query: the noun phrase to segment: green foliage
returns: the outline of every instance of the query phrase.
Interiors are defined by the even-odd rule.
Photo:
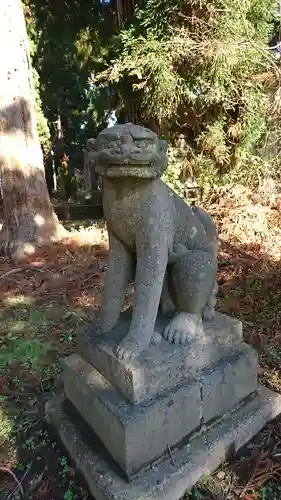
[[[0,365],[0,374],[2,374],[7,370],[9,366],[16,365],[20,366],[26,370],[33,372],[41,369],[42,364],[48,354],[53,348],[52,344],[44,338],[40,338],[39,335],[42,331],[46,330],[47,322],[42,312],[36,309],[30,308],[29,312],[26,310],[22,316],[16,316],[4,324],[8,332],[4,340],[1,344]],[[28,330],[28,338],[22,334]]]
[[[179,133],[183,133],[192,151],[193,170],[201,182],[207,176],[211,182],[219,182],[238,166],[246,171],[253,155],[257,156],[270,120],[270,104],[272,96],[262,75],[269,74],[274,81],[276,65],[268,44],[272,29],[272,22],[276,15],[276,0],[254,0],[213,0],[209,1],[195,0],[188,2],[181,0],[146,0],[136,12],[133,20],[119,33],[118,44],[115,37],[112,42],[114,48],[112,57],[107,68],[96,76],[96,81],[120,90],[123,82],[130,81],[133,89],[139,99],[142,118],[155,119],[172,142]],[[173,175],[171,166],[167,177]]]
[[[46,355],[51,349],[50,343],[41,341],[36,339],[27,340],[18,335],[12,334],[7,336],[7,345],[3,349],[0,356],[0,368],[3,369],[8,365],[14,362],[18,362],[20,364],[26,369],[36,370],[36,369],[40,368],[42,361]]]
[[[182,183],[180,178],[182,169],[182,161],[178,156],[175,148],[168,148],[168,154],[169,162],[168,167],[164,173],[163,180],[173,189],[181,196],[184,197],[184,184]]]
[[[74,154],[75,148],[82,148],[88,138],[97,135],[114,109],[120,121],[126,118],[126,109],[132,105],[136,108],[138,121],[149,126],[152,122],[158,126],[170,143],[170,150],[174,149],[177,136],[183,134],[189,149],[187,159],[199,185],[219,183],[240,178],[256,182],[261,174],[263,146],[272,117],[272,89],[277,82],[278,67],[268,45],[274,27],[272,22],[276,17],[276,0],[189,0],[144,0],[120,31],[116,25],[115,3],[96,0],[70,0],[52,3],[52,9],[42,0],[24,0],[33,61],[39,134],[42,144],[49,144],[48,126],[55,140],[55,124],[59,113],[62,122],[64,149],[77,167],[81,161]],[[182,195],[184,188],[181,174],[182,160],[172,158],[165,179]],[[71,176],[66,181],[71,192],[76,190]],[[277,160],[271,161],[269,171],[277,170]]]
[[[75,176],[70,173],[69,169],[59,168],[58,171],[58,175],[59,183],[63,186],[63,190],[65,194],[65,198],[68,199],[72,198],[71,199],[75,200],[77,199],[78,189],[78,184]]]
[[[229,162],[230,152],[230,147],[228,143],[225,131],[226,126],[226,122],[225,118],[221,119],[218,119],[209,124],[207,124],[205,130],[198,136],[197,141],[200,146],[203,153],[207,153],[213,159],[215,164],[219,166]]]
[[[2,395],[0,401],[1,402],[0,413],[0,447],[3,447],[6,442],[8,442],[12,435],[13,428],[11,420],[8,416],[4,411],[2,404],[4,402],[4,398]]]
[[[39,137],[40,143],[47,151],[50,147],[50,132],[47,120],[43,113],[41,97],[40,96],[40,88],[39,77],[38,73],[34,67],[33,70],[33,82],[35,97],[35,104],[37,123],[37,129]]]
[[[279,485],[273,484],[269,484],[262,487],[259,494],[259,500],[277,500],[281,495],[281,488]]]
[[[204,475],[199,481],[196,485],[188,489],[185,494],[184,500],[202,500],[207,499],[205,500],[220,498],[224,496],[222,485],[215,481],[213,477],[208,475]]]
[[[40,94],[40,82],[39,75],[36,69],[32,66],[32,79],[35,102],[36,115],[37,123],[37,129],[39,137],[40,143],[44,148],[46,150],[48,150],[50,146],[50,132],[47,120],[44,114],[43,109],[42,102]],[[33,63],[36,52],[37,46],[35,42],[37,41],[36,32],[36,27],[33,17],[28,16],[29,10],[27,10],[27,2],[23,0],[23,8],[24,8],[27,30],[29,38],[30,54]]]
[[[55,123],[58,118],[58,111],[61,119],[64,141],[69,149],[74,144],[80,144],[81,149],[90,135],[95,135],[97,128],[103,125],[107,114],[106,103],[103,92],[94,95],[91,91],[92,87],[90,80],[90,75],[100,67],[107,54],[107,45],[101,23],[107,24],[107,33],[111,34],[111,14],[108,4],[104,5],[97,0],[68,0],[64,2],[54,2],[51,9],[49,4],[41,0],[25,0],[27,7],[28,32],[33,50],[33,64],[40,77],[40,92],[44,113],[48,121],[53,137],[55,136]],[[103,106],[99,103],[103,100]]]

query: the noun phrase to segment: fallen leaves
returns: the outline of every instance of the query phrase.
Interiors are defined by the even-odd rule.
[[[107,254],[107,250],[106,246],[101,244],[93,245],[79,246],[77,242],[70,239],[66,242],[56,244],[51,247],[43,247],[34,255],[20,268],[13,269],[13,264],[4,259],[0,260],[0,286],[2,298],[2,307],[5,306],[5,300],[12,296],[17,296],[32,297],[37,303],[42,302],[50,302],[54,303],[62,301],[65,295],[73,302],[78,301],[81,307],[81,292],[82,292],[100,287],[102,271]]]
[[[239,477],[244,478],[244,486],[237,491],[238,497],[242,500],[253,500],[260,499],[260,493],[263,487],[270,482],[275,481],[277,485],[280,484],[281,476],[281,423],[277,421],[267,425],[263,431],[251,442],[245,447],[244,452],[249,457],[238,460],[232,464],[231,469],[234,470]]]

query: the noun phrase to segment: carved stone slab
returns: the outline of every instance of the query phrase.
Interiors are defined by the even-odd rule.
[[[235,453],[257,433],[261,430],[266,423],[281,413],[281,396],[265,388],[261,387],[254,396],[206,430],[203,435],[199,435],[179,449],[166,454],[165,459],[139,474],[134,480],[129,483],[120,474],[113,461],[109,459],[97,438],[85,427],[85,423],[78,424],[77,420],[65,413],[63,403],[57,398],[47,403],[46,410],[46,417],[47,421],[59,436],[63,444],[74,462],[77,469],[83,476],[93,497],[97,500],[176,500],[182,498],[187,488],[192,487],[203,474],[212,473],[229,455],[230,449]]]
[[[135,359],[128,362],[124,362],[118,359],[115,354],[117,346],[128,331],[130,323],[131,311],[122,314],[119,322],[116,328],[106,336],[98,337],[94,323],[87,331],[79,332],[77,340],[78,352],[87,360],[115,387],[132,403],[140,403],[154,397],[158,394],[177,386],[184,381],[195,377],[198,371],[231,353],[232,346],[243,341],[242,324],[239,320],[217,313],[213,320],[204,322],[202,335],[197,337],[195,341],[186,346],[172,345],[161,337],[168,320],[159,315],[156,323],[154,339],[152,345]]]
[[[211,421],[229,411],[257,389],[257,377],[258,359],[256,351],[247,345],[240,342],[229,355],[201,370],[196,378],[158,395],[152,400],[135,405],[129,402],[95,369],[76,353],[65,360],[64,381],[64,391],[66,396],[101,440],[111,455],[121,467],[129,479],[141,469],[162,456],[167,449],[172,449],[184,439],[188,439],[192,433]]]

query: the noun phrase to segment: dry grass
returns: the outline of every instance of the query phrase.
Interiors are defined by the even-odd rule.
[[[220,196],[208,201],[208,208],[216,220],[221,239],[219,276],[220,292],[219,307],[223,312],[240,317],[243,321],[246,340],[257,348],[260,353],[262,368],[260,376],[263,382],[278,391],[281,389],[280,369],[281,365],[281,351],[280,347],[281,333],[281,268],[280,264],[281,256],[281,209],[280,200],[276,193],[275,186],[268,182],[267,186],[254,193],[247,189],[239,186],[220,194]]]
[[[238,247],[253,247],[254,257],[262,257],[263,262],[269,260],[277,262],[281,259],[281,195],[278,195],[274,182],[269,178],[267,182],[263,182],[259,188],[254,192],[240,185],[230,188],[226,188],[213,194],[209,200],[205,200],[205,206],[215,218],[222,243],[226,243]],[[254,252],[259,251],[259,256]]]

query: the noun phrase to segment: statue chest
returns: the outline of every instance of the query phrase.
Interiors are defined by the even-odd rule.
[[[143,183],[137,189],[134,182],[132,190],[132,180],[127,186],[125,180],[121,183],[114,183],[106,182],[104,192],[103,202],[104,208],[104,215],[109,227],[116,236],[128,247],[135,248],[136,237],[144,231],[150,220],[153,215],[152,204],[152,200],[157,198],[152,188],[154,184],[150,183],[147,185]]]
[[[136,208],[132,202],[128,199],[110,199],[110,200],[105,197],[104,200],[104,215],[108,225],[108,227],[127,247],[134,248],[135,244],[136,235],[138,231],[138,217],[136,213]]]

